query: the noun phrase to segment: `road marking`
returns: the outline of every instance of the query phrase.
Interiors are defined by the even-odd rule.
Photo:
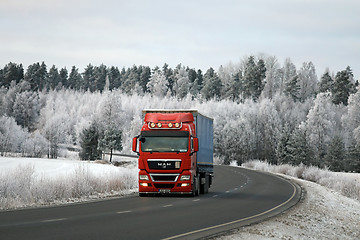
[[[231,191],[226,191],[226,193],[229,193]]]
[[[213,198],[217,197],[219,195],[214,195]]]
[[[68,219],[66,218],[60,218],[58,219],[50,219],[41,221],[42,223],[55,222],[60,221],[64,221]]]
[[[192,200],[195,202],[200,201],[200,199],[194,199],[196,200]]]
[[[117,212],[115,213],[120,214],[129,213],[133,211],[119,211],[121,212]]]
[[[292,182],[288,181],[293,187],[294,190],[292,195],[288,200],[277,206],[261,213],[248,217],[225,223],[209,227],[193,231],[181,234],[163,239],[164,240],[169,240],[178,238],[205,231],[210,230],[217,228],[222,227],[241,222],[261,216],[271,212],[283,206],[292,200],[295,196],[297,191],[296,187]]]
[[[165,207],[163,208],[174,206],[171,204],[167,205],[162,206]]]

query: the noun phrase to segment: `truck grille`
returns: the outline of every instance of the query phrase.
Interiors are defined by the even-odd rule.
[[[181,165],[181,160],[179,159],[148,159],[148,165],[149,169],[162,169],[171,170],[180,169]]]
[[[170,189],[174,187],[176,185],[174,184],[164,184],[156,183],[153,185],[157,188],[162,189]]]
[[[176,182],[179,175],[180,174],[150,174],[151,177],[153,182]]]

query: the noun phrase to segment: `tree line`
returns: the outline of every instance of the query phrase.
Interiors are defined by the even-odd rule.
[[[252,159],[266,160],[275,163],[285,163],[327,166],[334,170],[360,171],[360,151],[359,102],[358,81],[355,80],[350,66],[334,74],[327,70],[318,80],[315,67],[311,62],[305,63],[298,69],[288,58],[280,65],[275,57],[263,56],[249,56],[238,64],[229,64],[219,67],[217,71],[210,67],[203,75],[201,70],[191,69],[180,64],[173,69],[166,64],[162,68],[138,66],[120,70],[116,67],[96,66],[88,65],[83,73],[79,73],[75,66],[68,75],[66,68],[58,69],[53,65],[48,71],[45,63],[36,63],[29,66],[25,72],[21,64],[10,63],[0,70],[0,152],[3,156],[8,152],[18,152],[24,155],[35,156],[47,155],[55,159],[61,153],[60,144],[76,145],[81,147],[80,157],[84,159],[100,158],[101,152],[114,150],[130,152],[131,138],[139,133],[141,121],[141,110],[145,108],[196,108],[205,114],[213,117],[215,121],[214,138],[215,155],[220,158],[227,164],[232,160],[236,160],[240,163]]]

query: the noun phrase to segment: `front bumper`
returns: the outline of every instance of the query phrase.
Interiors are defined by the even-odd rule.
[[[188,172],[180,174],[149,174],[144,171],[140,171],[139,175],[147,175],[149,179],[145,180],[139,180],[139,193],[171,193],[188,194],[192,194],[192,188],[191,179],[187,180],[180,180],[182,175],[190,175],[190,173]],[[172,177],[171,181],[165,181],[162,179],[167,179],[168,177]]]

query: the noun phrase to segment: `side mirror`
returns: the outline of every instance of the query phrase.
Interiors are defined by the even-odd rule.
[[[139,152],[137,152],[137,141],[138,137],[139,136],[133,138],[132,148],[132,151],[138,153],[139,155]]]
[[[198,138],[193,138],[193,144],[194,152],[198,152],[199,150],[199,145]]]

